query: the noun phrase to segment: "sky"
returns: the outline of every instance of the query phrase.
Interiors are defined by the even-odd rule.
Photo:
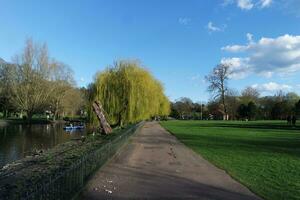
[[[0,57],[9,62],[13,56],[20,53],[24,47],[26,39],[31,38],[37,42],[47,42],[50,56],[71,66],[78,86],[85,86],[93,81],[95,74],[110,65],[116,60],[127,59],[138,59],[144,67],[150,70],[153,75],[163,83],[166,94],[172,101],[182,97],[188,97],[195,101],[207,101],[210,97],[204,77],[212,71],[213,67],[220,63],[229,63],[231,72],[229,86],[239,92],[248,86],[256,88],[264,95],[271,95],[280,90],[300,93],[300,0],[152,0],[63,0],[42,0],[0,0]]]

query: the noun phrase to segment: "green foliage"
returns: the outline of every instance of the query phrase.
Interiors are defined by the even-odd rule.
[[[238,108],[238,113],[240,117],[240,118],[244,119],[248,118],[246,119],[252,120],[250,119],[255,119],[255,116],[257,111],[257,107],[254,102],[251,101],[247,104],[249,105],[240,104],[240,106]]]
[[[300,118],[300,99],[295,105],[295,112],[298,118],[299,116]]]
[[[95,100],[99,100],[101,102],[109,120],[110,124],[122,126],[124,124],[132,123],[158,116],[167,116],[169,113],[170,107],[168,98],[164,94],[163,87],[159,81],[154,78],[146,69],[142,68],[138,62],[130,61],[119,61],[102,72],[97,74],[95,82],[91,87],[90,104]],[[92,120],[96,118],[91,116]],[[92,113],[90,108],[90,110],[90,116]]]
[[[34,114],[41,114],[46,112],[53,117],[54,120],[59,117],[66,114],[76,114],[81,108],[83,99],[80,91],[74,87],[73,73],[70,67],[63,63],[49,57],[48,49],[46,44],[35,43],[30,39],[26,41],[24,51],[15,57],[12,63],[0,62],[0,111],[4,112],[4,117],[8,118],[12,113],[20,113],[21,118],[25,112],[26,117],[30,122]]]
[[[251,101],[252,102],[249,102],[247,107],[248,115],[249,119],[252,120],[250,119],[255,119],[255,118],[257,107],[255,103]]]
[[[171,103],[171,110],[170,117],[177,119],[182,119],[186,120],[191,119],[207,119],[208,117],[207,110],[204,104],[202,104],[199,102],[194,102],[190,99],[185,97],[182,97],[175,102]]]
[[[299,199],[300,195],[300,168],[299,127],[295,128],[288,126],[285,121],[260,121],[240,122],[218,121],[169,121],[160,123],[175,135],[178,139],[198,153],[225,171],[248,187],[253,191],[265,199],[273,200],[286,199]]]
[[[239,108],[238,106],[238,113],[241,118],[246,118],[247,116],[247,106],[243,104],[240,104]]]

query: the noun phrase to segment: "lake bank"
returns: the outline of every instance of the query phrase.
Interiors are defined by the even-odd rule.
[[[0,167],[8,163],[21,159],[38,151],[42,151],[50,149],[54,147],[59,144],[84,136],[90,131],[88,128],[80,130],[65,131],[63,128],[64,127],[64,123],[33,124],[13,123],[1,120],[0,123]]]
[[[19,199],[23,198],[50,199],[57,199],[56,197],[67,199],[71,198],[81,189],[85,182],[92,173],[106,162],[107,159],[111,158],[114,154],[127,140],[142,124],[128,126],[126,129],[114,130],[113,134],[104,136],[98,134],[71,141],[57,146],[39,155],[28,157],[6,166],[0,170],[0,199]]]
[[[30,124],[28,125],[33,124],[48,124],[61,123],[65,123],[65,121],[63,120],[55,120],[55,121],[44,118],[38,118],[30,120],[30,121],[22,119],[16,118],[3,118],[1,119],[0,120],[0,127],[1,125],[14,124]]]

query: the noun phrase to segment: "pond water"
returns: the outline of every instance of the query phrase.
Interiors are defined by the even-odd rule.
[[[63,130],[63,124],[38,124],[31,125],[11,124],[5,125],[0,125],[0,168],[6,164],[25,157],[26,156],[37,150],[43,150],[51,148],[61,143],[63,143],[72,139],[79,138],[84,135],[86,135],[86,129],[81,130],[67,131]]]

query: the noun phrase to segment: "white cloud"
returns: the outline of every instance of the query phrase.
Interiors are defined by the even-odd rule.
[[[254,4],[253,5],[252,0],[237,0],[237,6],[243,10],[249,10],[253,8]]]
[[[285,91],[290,91],[294,88],[292,86],[285,84],[280,84],[273,82],[268,82],[270,83],[260,84],[255,84],[250,87],[252,87],[259,90],[259,91],[264,92],[274,92],[282,90]]]
[[[235,53],[240,52],[246,51],[249,47],[250,44],[253,44],[254,43],[253,39],[253,35],[251,33],[247,33],[246,35],[248,42],[249,45],[229,45],[226,46],[221,48],[222,50]]]
[[[269,7],[272,3],[272,0],[260,0],[260,2],[259,3],[261,8]]]
[[[300,36],[285,35],[275,38],[262,38],[257,42],[251,40],[248,44],[244,45],[232,45],[226,46],[221,48],[222,50],[234,53],[243,53],[244,57],[223,58],[222,61],[226,60],[227,63],[239,61],[239,69],[235,72],[243,71],[243,73],[255,73],[267,77],[272,77],[273,74],[277,74],[283,76],[289,75],[296,72],[300,72]],[[248,37],[249,40],[249,34]]]
[[[249,70],[249,66],[248,66],[243,63],[247,63],[247,58],[240,58],[235,57],[231,58],[222,58],[221,63],[224,64],[228,65],[230,66],[229,71],[230,69],[230,74],[229,78],[234,79],[242,79],[246,77],[248,77],[247,76],[251,70],[250,68]]]
[[[221,31],[221,29],[219,27],[215,26],[214,26],[212,22],[209,22],[207,26],[208,30],[215,32],[216,31]]]
[[[220,48],[225,51],[231,52],[235,53],[233,52],[241,52],[247,50],[247,46],[237,45],[230,45]]]
[[[265,8],[269,7],[272,3],[274,1],[270,0],[224,0],[222,4],[224,6],[226,6],[232,4],[236,4],[237,7],[243,10],[250,10],[256,7],[259,8]]]
[[[224,31],[224,30],[226,26],[225,24],[222,28],[215,25],[210,21],[210,23],[209,21],[206,27],[210,32],[217,32]]]
[[[246,34],[247,38],[247,39],[249,43],[253,43],[253,34],[249,33]]]
[[[181,17],[178,19],[178,23],[182,25],[188,25],[191,21],[191,19],[186,17]]]

